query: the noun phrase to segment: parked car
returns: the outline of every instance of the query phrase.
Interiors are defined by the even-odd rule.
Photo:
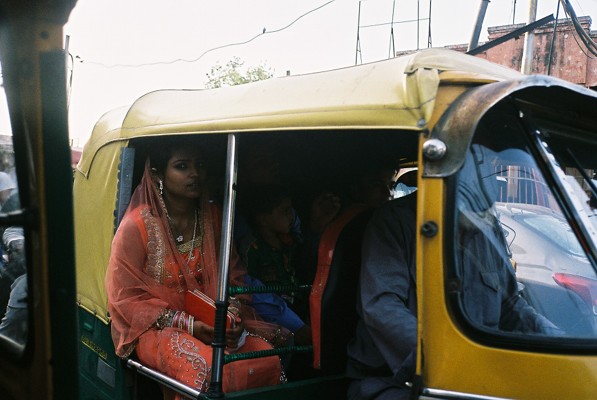
[[[516,273],[521,289],[521,295],[540,312],[568,334],[580,337],[586,336],[593,337],[597,331],[597,280],[593,269],[582,247],[563,216],[556,210],[544,206],[516,203],[497,203],[496,208],[512,258],[515,262]]]

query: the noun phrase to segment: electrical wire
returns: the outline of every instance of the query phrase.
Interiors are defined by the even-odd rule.
[[[592,59],[596,59],[597,57],[594,57],[585,50],[583,49],[583,45],[579,42],[579,39],[578,34],[574,31],[572,36],[575,41],[577,44],[580,50],[587,58]],[[587,47],[586,44],[584,47]]]
[[[366,25],[362,25],[359,27],[363,28],[367,28],[383,26],[407,23],[411,23],[419,21],[426,21],[430,19],[428,18],[419,18],[421,19],[417,19],[403,20],[390,22],[373,24]]]
[[[132,64],[107,64],[95,61],[86,61],[78,55],[74,57],[81,63],[95,65],[110,69],[111,68],[134,68],[158,65],[167,65],[180,62],[189,63],[197,62],[207,54],[220,49],[236,46],[239,46],[247,44],[262,36],[281,32],[289,28],[301,19],[314,12],[319,10],[336,1],[337,0],[331,0],[304,13],[285,26],[281,28],[270,31],[268,31],[264,28],[263,32],[258,34],[247,40],[240,42],[230,43],[212,48],[205,51],[197,57],[192,59],[184,59],[180,58],[172,60]]]
[[[560,4],[561,3],[566,14],[571,20],[574,28],[575,33],[574,37],[584,54],[590,57],[583,49],[578,40],[582,42],[588,51],[595,56],[597,56],[597,43],[591,38],[590,34],[583,29],[569,0],[560,0]]]

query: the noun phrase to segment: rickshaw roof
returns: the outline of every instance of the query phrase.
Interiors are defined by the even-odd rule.
[[[96,152],[107,143],[149,136],[189,133],[215,133],[310,129],[388,129],[425,130],[432,112],[440,81],[448,81],[477,84],[520,78],[520,73],[479,58],[446,49],[428,49],[413,54],[383,61],[322,72],[275,78],[248,84],[216,89],[178,90],[159,90],[143,95],[129,107],[122,107],[106,114],[99,120],[94,129],[78,166],[79,172],[87,175]]]

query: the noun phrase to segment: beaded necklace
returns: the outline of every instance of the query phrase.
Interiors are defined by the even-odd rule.
[[[203,221],[202,216],[197,209],[197,217],[193,237],[191,241],[177,245],[176,248],[180,254],[189,254],[186,261],[188,265],[191,261],[195,259],[193,253],[194,247],[199,247],[200,249],[201,258],[203,258],[203,237],[204,239]],[[197,229],[200,231],[197,233]]]
[[[175,237],[175,241],[179,244],[183,242],[184,238],[182,232],[180,232],[178,228],[174,222],[169,215],[169,214],[166,208],[165,207],[166,212],[166,216],[169,222],[171,229],[172,232],[175,229],[179,232],[179,235]],[[197,211],[195,208],[195,228],[193,229],[196,229],[197,223]],[[194,230],[193,234],[194,236],[195,232]],[[174,236],[174,232],[171,233],[173,233],[173,237]]]
[[[187,264],[195,258],[193,253],[196,236],[197,226],[198,217],[197,214],[197,208],[195,208],[194,217],[194,225],[192,238],[191,243],[191,247],[189,251],[189,255],[187,260]]]

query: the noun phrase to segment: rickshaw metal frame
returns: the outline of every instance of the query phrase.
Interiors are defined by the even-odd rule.
[[[464,161],[464,155],[470,143],[480,121],[485,114],[499,102],[509,97],[514,101],[522,99],[540,104],[544,101],[538,95],[526,92],[539,90],[546,96],[556,91],[566,96],[549,96],[551,107],[556,108],[558,104],[563,105],[572,97],[582,97],[586,100],[591,99],[593,105],[586,105],[586,109],[597,109],[597,92],[554,78],[538,75],[531,75],[518,80],[498,82],[480,86],[472,89],[463,94],[453,102],[433,128],[428,139],[437,139],[450,144],[445,157],[435,160],[423,157],[423,176],[431,178],[442,178],[454,174],[462,165]],[[473,114],[477,118],[470,118]],[[592,123],[596,123],[594,116]]]

